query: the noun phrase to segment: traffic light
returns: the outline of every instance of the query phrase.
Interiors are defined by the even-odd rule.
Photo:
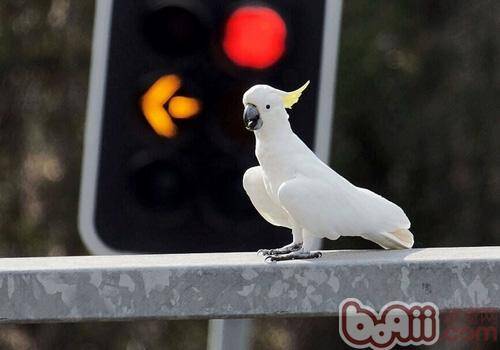
[[[263,220],[250,203],[242,187],[242,176],[246,169],[257,164],[254,154],[254,136],[243,127],[241,95],[252,85],[262,82],[285,90],[295,88],[310,79],[312,84],[292,112],[292,128],[308,145],[327,154],[330,125],[334,70],[333,47],[334,34],[324,29],[329,24],[323,18],[328,1],[278,0],[253,2],[221,0],[148,0],[97,0],[80,206],[80,232],[86,245],[95,253],[126,252],[165,253],[247,251],[286,244],[290,239],[288,230],[274,227]]]

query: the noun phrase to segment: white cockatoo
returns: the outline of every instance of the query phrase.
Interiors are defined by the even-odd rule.
[[[413,235],[409,230],[410,221],[400,207],[379,195],[364,188],[356,187],[320,160],[291,129],[286,108],[290,109],[297,101],[309,83],[292,92],[285,92],[266,85],[256,85],[246,91],[243,97],[244,111],[243,119],[247,129],[254,132],[256,143],[255,153],[260,165],[248,169],[243,176],[243,186],[252,203],[263,218],[273,225],[290,228],[294,242],[281,248],[260,250],[270,261],[316,258],[321,256],[321,252],[311,252],[304,249],[304,239],[311,237],[326,238],[335,240],[342,236],[359,236],[376,243],[386,249],[400,249],[411,248],[414,242]]]

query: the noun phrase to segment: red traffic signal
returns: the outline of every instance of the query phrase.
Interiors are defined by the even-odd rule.
[[[268,68],[274,64],[281,58],[284,53],[286,48],[287,28],[285,22],[278,12],[268,7],[260,6],[245,6],[239,8],[231,14],[226,24],[223,42],[223,48],[229,59],[239,66],[247,68],[260,69]]]

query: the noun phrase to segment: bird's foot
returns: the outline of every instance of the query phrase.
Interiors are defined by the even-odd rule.
[[[302,248],[303,244],[304,243],[292,243],[290,244],[280,248],[272,249],[262,249],[258,250],[257,254],[260,254],[264,256],[279,255],[287,254],[298,251]]]
[[[265,259],[266,262],[272,262],[283,261],[301,259],[311,259],[318,258],[322,256],[322,252],[305,252],[301,251],[299,252],[292,252],[287,254],[277,255],[268,255]]]

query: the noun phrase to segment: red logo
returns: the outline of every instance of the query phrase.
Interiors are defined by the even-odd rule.
[[[429,302],[408,304],[398,301],[391,302],[383,306],[379,314],[370,307],[362,304],[358,299],[349,298],[342,301],[339,307],[340,313],[339,331],[344,342],[354,348],[360,349],[369,348],[376,350],[386,350],[391,349],[396,345],[433,345],[439,338],[439,310],[435,304]]]

